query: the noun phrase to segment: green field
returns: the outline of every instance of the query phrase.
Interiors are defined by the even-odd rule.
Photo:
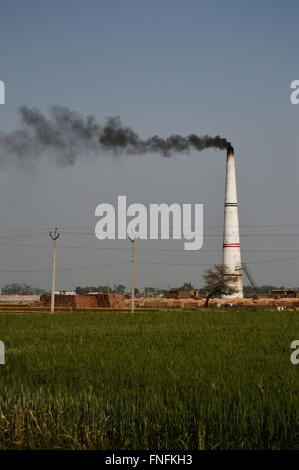
[[[143,312],[132,315],[127,313],[43,314],[1,314],[0,319],[0,338],[6,345],[6,365],[0,365],[0,449],[7,449],[195,449],[299,449],[299,367],[290,363],[290,343],[299,337],[299,311],[212,311]]]

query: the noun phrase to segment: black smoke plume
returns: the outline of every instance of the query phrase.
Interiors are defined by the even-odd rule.
[[[219,136],[214,137],[191,134],[185,137],[176,134],[166,138],[155,135],[147,139],[142,139],[130,128],[122,125],[119,117],[107,118],[104,124],[97,123],[92,115],[85,118],[79,114],[64,107],[52,106],[49,119],[36,108],[19,107],[22,126],[20,130],[9,133],[0,133],[0,166],[6,166],[10,163],[25,166],[33,163],[45,154],[53,159],[58,166],[69,166],[74,164],[78,158],[102,155],[110,151],[113,155],[124,154],[136,154],[157,153],[167,157],[174,153],[187,153],[191,150],[201,151],[208,148],[223,149],[230,148],[230,144],[226,139]]]

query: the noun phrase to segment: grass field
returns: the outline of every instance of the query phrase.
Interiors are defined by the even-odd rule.
[[[0,338],[6,346],[6,365],[0,365],[0,449],[6,449],[183,449],[299,449],[299,367],[290,363],[290,343],[299,337],[299,312],[227,310],[202,312],[190,311],[128,313],[42,314],[4,314],[0,316]]]

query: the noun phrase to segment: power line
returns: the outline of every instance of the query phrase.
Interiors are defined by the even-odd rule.
[[[135,262],[137,263],[154,264],[160,265],[179,266],[211,266],[211,263],[167,263],[161,262],[147,261],[143,261],[139,260]],[[290,260],[299,259],[299,257],[292,257],[288,258],[284,258],[268,260],[263,260],[248,262],[245,263],[247,264],[253,264],[266,263],[275,262],[286,261]]]
[[[190,267],[195,266],[193,267],[204,266],[211,266],[211,263],[175,263],[159,262],[143,260],[136,260],[135,263],[138,264],[150,264],[154,265],[177,266],[186,266]],[[126,260],[126,261],[114,263],[97,265],[91,266],[82,266],[67,268],[61,268],[55,271],[69,271],[85,269],[95,269],[104,267],[108,267],[122,265],[131,262],[131,260]],[[254,264],[278,262],[299,259],[299,257],[292,257],[288,258],[284,258],[268,260],[262,260],[245,263],[247,264]],[[0,272],[11,273],[23,273],[21,272],[29,273],[50,272],[52,269],[40,269],[38,270],[0,270]]]
[[[0,234],[3,233],[3,234],[8,233],[6,234],[13,233],[21,233],[28,232],[30,235],[30,232],[48,233],[48,227],[35,227],[37,228],[16,229],[0,230]],[[260,228],[289,227],[299,227],[299,224],[257,224],[255,225],[240,225],[240,228]],[[94,234],[94,229],[90,227],[66,227],[62,230],[65,232],[67,231],[78,230],[85,230],[92,231]],[[205,225],[205,228],[214,229],[218,228],[223,230],[223,225],[217,225],[219,226],[211,225]],[[156,226],[152,228],[157,228]]]
[[[71,271],[75,270],[94,269],[105,267],[115,266],[125,264],[131,261],[128,261],[130,260],[127,261],[114,263],[97,265],[93,266],[81,266],[77,267],[65,268],[56,269],[56,273],[58,271]],[[37,270],[0,270],[0,272],[9,273],[23,273],[21,272],[28,273],[33,273],[50,272],[53,270],[49,269],[39,269]]]
[[[299,227],[299,224],[259,224],[255,225],[240,225],[240,227],[245,228],[250,228],[269,227],[267,228],[274,227]],[[65,227],[64,230],[91,230],[91,227]],[[211,225],[205,225],[206,228],[218,228],[223,229],[223,225],[217,225],[219,226]]]
[[[240,233],[240,237],[295,237],[299,237],[299,233]],[[95,233],[93,232],[80,233],[76,232],[71,233],[63,232],[66,235],[95,236]],[[118,239],[119,231],[105,231],[105,234],[110,237],[114,236],[116,238],[109,238],[113,240]],[[222,233],[203,233],[203,237],[223,237]],[[174,230],[172,227],[167,233],[170,238],[173,234]],[[153,233],[157,236],[161,235],[161,230],[159,231]],[[228,232],[228,237],[230,234]],[[167,240],[166,238],[163,240]]]
[[[120,247],[84,246],[80,245],[60,245],[57,249],[59,250],[63,248],[70,249],[77,249],[113,251],[117,250],[124,251],[130,251],[130,248]],[[299,253],[299,250],[283,249],[284,250],[276,249],[242,249],[242,252],[253,253]],[[138,247],[135,251],[164,252],[180,252],[194,255],[194,253],[190,251],[178,248],[142,248]],[[10,247],[17,247],[40,248],[51,248],[51,245],[32,244],[12,243],[0,243],[0,248],[1,246]],[[204,252],[213,252],[218,253],[222,252],[222,249],[207,249],[203,248],[197,251]]]

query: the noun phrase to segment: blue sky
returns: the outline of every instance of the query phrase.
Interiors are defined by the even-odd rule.
[[[219,120],[230,106],[234,118],[252,113],[258,104],[265,115],[284,104],[288,105],[288,88],[290,77],[296,76],[298,67],[296,63],[298,30],[297,16],[299,7],[297,2],[264,1],[260,2],[234,1],[112,1],[30,1],[24,2],[14,1],[2,2],[0,23],[1,31],[1,70],[3,79],[7,84],[7,108],[15,111],[20,103],[48,108],[51,103],[66,104],[87,112],[96,112],[100,116],[112,113],[121,113],[126,119],[143,116],[142,124],[147,125],[147,119],[158,118],[161,126],[165,120],[165,111],[170,116],[185,107],[183,118],[188,120],[184,126],[188,132],[192,117],[207,116],[208,123],[204,127],[214,127],[215,109]],[[166,132],[177,125],[177,120],[164,126]],[[10,115],[9,124],[16,118]],[[192,127],[198,126],[195,120]]]
[[[290,82],[299,78],[298,45],[299,35],[298,22],[299,4],[295,1],[155,1],[106,1],[98,0],[26,1],[2,0],[0,16],[0,79],[6,83],[6,104],[0,107],[0,131],[9,131],[18,127],[17,109],[21,105],[35,106],[45,112],[54,104],[67,106],[84,114],[93,114],[101,121],[107,116],[118,115],[144,137],[157,133],[164,136],[174,133],[220,134],[232,141],[236,149],[238,186],[241,225],[294,224],[298,223],[298,141],[299,107],[290,104]],[[93,227],[95,223],[93,212],[99,202],[109,202],[119,194],[127,194],[133,202],[195,202],[204,203],[206,224],[221,226],[223,219],[224,163],[219,152],[206,152],[188,157],[175,156],[169,163],[160,158],[127,158],[123,163],[104,159],[90,166],[78,164],[75,168],[58,170],[45,163],[34,177],[15,169],[0,173],[0,209],[3,226],[10,228],[21,228],[60,225]],[[259,283],[298,284],[298,261],[292,260],[251,266]],[[140,266],[140,287],[146,283],[175,284],[188,279],[200,285],[202,270],[179,268],[175,274],[162,267],[160,273]],[[10,253],[8,248],[1,248],[5,268],[43,267],[48,264],[48,253],[33,258],[31,250]],[[261,240],[255,238],[243,240],[241,247],[251,249],[296,249],[296,238]],[[106,282],[107,273],[93,272],[86,273],[61,274],[59,280],[62,288],[70,288],[82,280],[82,284]],[[78,252],[76,261],[70,253],[61,255],[64,265],[92,264],[93,257]],[[127,268],[118,267],[109,274],[110,278],[129,284]],[[37,278],[35,274],[24,273],[22,279],[34,284],[48,285],[48,273]],[[287,257],[281,253],[271,254],[247,255],[247,262]],[[0,282],[17,280],[18,275],[1,273]],[[220,261],[198,253],[204,263]],[[190,258],[186,254],[178,260],[187,263]],[[114,261],[111,254],[104,259]]]

